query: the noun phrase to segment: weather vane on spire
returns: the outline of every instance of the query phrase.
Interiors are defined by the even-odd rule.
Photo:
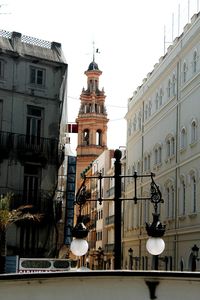
[[[95,62],[95,53],[101,54],[100,53],[99,48],[95,48],[95,43],[93,40],[93,62]]]

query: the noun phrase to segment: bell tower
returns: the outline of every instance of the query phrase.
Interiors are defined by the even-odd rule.
[[[76,122],[78,125],[78,133],[77,156],[77,167],[76,171],[77,177],[77,187],[79,187],[81,179],[81,174],[84,170],[86,168],[105,150],[107,149],[107,125],[108,121],[107,114],[105,106],[105,98],[106,98],[103,88],[101,91],[99,88],[99,78],[102,73],[99,69],[97,64],[95,61],[93,55],[93,60],[90,64],[85,74],[87,77],[87,89],[83,88],[82,92],[80,96],[80,107],[78,115]]]

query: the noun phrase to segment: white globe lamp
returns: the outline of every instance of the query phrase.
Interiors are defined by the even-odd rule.
[[[88,242],[84,239],[80,239],[78,238],[73,240],[70,246],[70,249],[73,254],[77,256],[82,256],[86,254],[88,250]]]
[[[165,247],[165,243],[163,239],[159,237],[149,237],[148,241],[147,239],[146,247],[148,252],[152,255],[159,255],[164,251]]]

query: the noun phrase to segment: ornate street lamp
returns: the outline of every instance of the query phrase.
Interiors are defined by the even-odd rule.
[[[102,179],[107,178],[115,178],[115,188],[114,199],[113,199],[115,207],[115,218],[114,222],[115,234],[115,246],[114,251],[115,259],[114,261],[115,265],[115,269],[121,269],[121,204],[122,200],[133,200],[135,204],[139,200],[150,200],[154,207],[153,220],[151,224],[146,224],[146,230],[149,237],[148,241],[146,246],[149,253],[153,255],[157,255],[161,254],[165,247],[165,243],[161,237],[165,234],[165,226],[163,226],[159,220],[158,205],[164,202],[160,191],[153,178],[156,174],[152,173],[149,175],[137,175],[137,172],[134,172],[134,175],[121,175],[121,151],[117,149],[114,154],[115,161],[114,168],[114,176],[104,176],[100,173],[96,176],[85,176],[82,184],[77,193],[76,198],[75,204],[78,204],[80,208],[76,226],[72,229],[72,236],[79,240],[78,242],[72,241],[71,250],[74,254],[78,256],[85,255],[88,249],[88,246],[86,246],[87,241],[85,239],[89,231],[87,229],[83,223],[83,219],[81,215],[81,209],[87,200],[95,201],[91,199],[87,199],[86,185],[85,184],[86,179],[90,179],[95,178],[100,181],[99,186],[99,195],[98,200],[101,205],[102,201],[111,200],[110,198],[108,199],[102,198]],[[151,191],[150,189],[151,196],[147,198],[137,198],[137,177],[150,177],[151,179]],[[135,187],[134,194],[133,198],[127,198],[125,199],[121,198],[121,178],[131,177],[134,178]],[[77,249],[80,247],[80,250]]]

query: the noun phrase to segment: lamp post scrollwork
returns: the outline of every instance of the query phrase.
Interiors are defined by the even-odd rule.
[[[120,150],[118,148],[114,153],[115,162],[114,165],[114,176],[104,176],[100,173],[95,176],[85,176],[83,181],[76,195],[75,205],[79,205],[79,213],[76,226],[72,229],[72,236],[76,238],[81,239],[81,230],[83,230],[82,239],[86,238],[86,234],[89,231],[84,226],[83,221],[81,214],[81,210],[86,201],[99,201],[100,205],[104,201],[114,201],[114,210],[115,214],[114,225],[115,234],[114,235],[115,239],[114,256],[115,257],[114,264],[114,269],[121,269],[121,213],[122,209],[121,205],[122,201],[127,200],[131,200],[135,203],[140,200],[150,200],[154,207],[153,220],[152,224],[146,224],[146,230],[149,237],[147,244],[147,249],[151,254],[156,255],[160,254],[164,249],[165,244],[161,238],[165,232],[165,226],[162,225],[159,219],[158,207],[159,203],[163,203],[162,195],[159,188],[156,184],[153,178],[155,175],[154,173],[142,175],[138,175],[135,171],[133,175],[121,175],[121,164],[120,160],[122,155]],[[151,181],[150,188],[150,197],[137,197],[137,179],[141,177],[150,177]],[[121,198],[121,182],[122,178],[126,178],[130,177],[134,178],[134,194],[132,198]],[[114,199],[107,199],[102,197],[102,178],[114,178],[115,181],[114,186]],[[95,178],[99,180],[99,195],[98,199],[90,199],[86,190],[86,179],[91,179]],[[71,246],[71,250],[74,254],[72,247]],[[85,248],[87,253],[86,246]],[[72,245],[74,241],[73,239]],[[76,230],[78,233],[77,235]]]

